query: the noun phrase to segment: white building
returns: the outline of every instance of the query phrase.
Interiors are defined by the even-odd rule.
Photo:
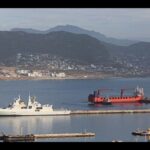
[[[42,73],[37,71],[33,71],[32,73],[28,73],[28,76],[31,77],[42,77]]]
[[[57,77],[63,78],[67,76],[66,75],[64,72],[59,72],[61,73],[57,73],[56,76]]]
[[[58,73],[54,72],[50,74],[52,75],[50,76],[58,78],[62,78],[66,77],[66,74],[63,72]]]
[[[27,70],[17,70],[17,74],[21,74],[26,75],[31,71]]]

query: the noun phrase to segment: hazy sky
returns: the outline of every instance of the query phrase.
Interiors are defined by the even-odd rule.
[[[57,25],[64,25],[69,24],[78,26],[87,29],[97,31],[104,34],[108,36],[120,38],[144,37],[150,37],[150,8],[146,9],[124,9],[118,8],[120,9],[114,8],[109,9],[103,8],[80,8],[82,9],[64,8],[61,9],[57,8],[44,8],[40,9],[38,8],[30,9],[24,8],[26,9],[18,8],[12,8],[10,9],[0,8],[0,30],[9,30],[16,27],[25,28],[32,28],[42,30],[46,30]]]

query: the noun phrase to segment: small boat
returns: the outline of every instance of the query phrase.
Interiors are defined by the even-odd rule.
[[[145,131],[142,131],[141,129],[141,132],[138,128],[136,131],[132,132],[132,135],[147,136],[150,136],[150,128]]]
[[[142,103],[146,103],[146,104],[150,103],[150,98],[149,97],[145,97],[141,102]]]
[[[107,98],[103,100],[102,104],[107,105],[111,105],[112,103],[110,99],[108,98]]]
[[[0,108],[0,116],[40,116],[57,115],[68,115],[72,112],[69,110],[64,109],[54,110],[52,105],[46,104],[47,105],[42,105],[37,101],[35,95],[34,97],[30,97],[29,95],[29,97],[27,105],[25,103],[20,97],[19,95],[18,99],[17,97],[12,104],[9,104],[9,106],[5,108]]]
[[[35,138],[33,134],[29,135],[7,135],[3,136],[3,140],[2,138],[3,142],[22,142],[20,141],[25,142],[30,142],[35,141]]]

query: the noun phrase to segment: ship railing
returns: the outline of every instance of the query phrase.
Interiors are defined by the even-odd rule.
[[[52,105],[46,104],[44,105],[42,106],[44,107],[52,107]]]
[[[67,109],[60,107],[62,108],[56,109],[55,110],[67,111],[71,111],[68,109]]]

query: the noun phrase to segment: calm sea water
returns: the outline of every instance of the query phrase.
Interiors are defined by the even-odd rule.
[[[141,104],[137,103],[129,104],[115,104],[107,106],[105,105],[93,105],[89,104],[87,99],[88,95],[93,92],[93,90],[100,88],[108,88],[113,90],[101,93],[106,96],[113,95],[120,95],[120,89],[125,88],[134,89],[137,85],[144,88],[145,95],[150,97],[150,78],[130,78],[126,79],[122,78],[109,78],[111,79],[79,80],[48,80],[36,81],[38,80],[30,81],[0,81],[0,106],[4,107],[14,100],[13,99],[19,95],[27,102],[28,97],[29,93],[36,96],[40,103],[45,104],[52,104],[55,109],[61,108],[65,108],[73,110],[87,110],[110,109],[141,109],[150,108],[150,104]],[[138,128],[145,129],[150,128],[150,114],[100,114],[98,115],[85,115],[63,116],[56,116],[16,117],[0,117],[0,132],[4,132],[6,134],[27,134],[36,133],[34,134],[43,133],[54,133],[77,132],[95,132],[96,136],[89,138],[78,138],[50,139],[38,140],[36,141],[51,142],[68,142],[72,141],[87,142],[110,142],[113,140],[118,140],[134,142],[145,141],[149,140],[144,137],[135,137],[130,133]],[[132,90],[128,90],[123,94],[128,95],[132,95],[133,91]]]

